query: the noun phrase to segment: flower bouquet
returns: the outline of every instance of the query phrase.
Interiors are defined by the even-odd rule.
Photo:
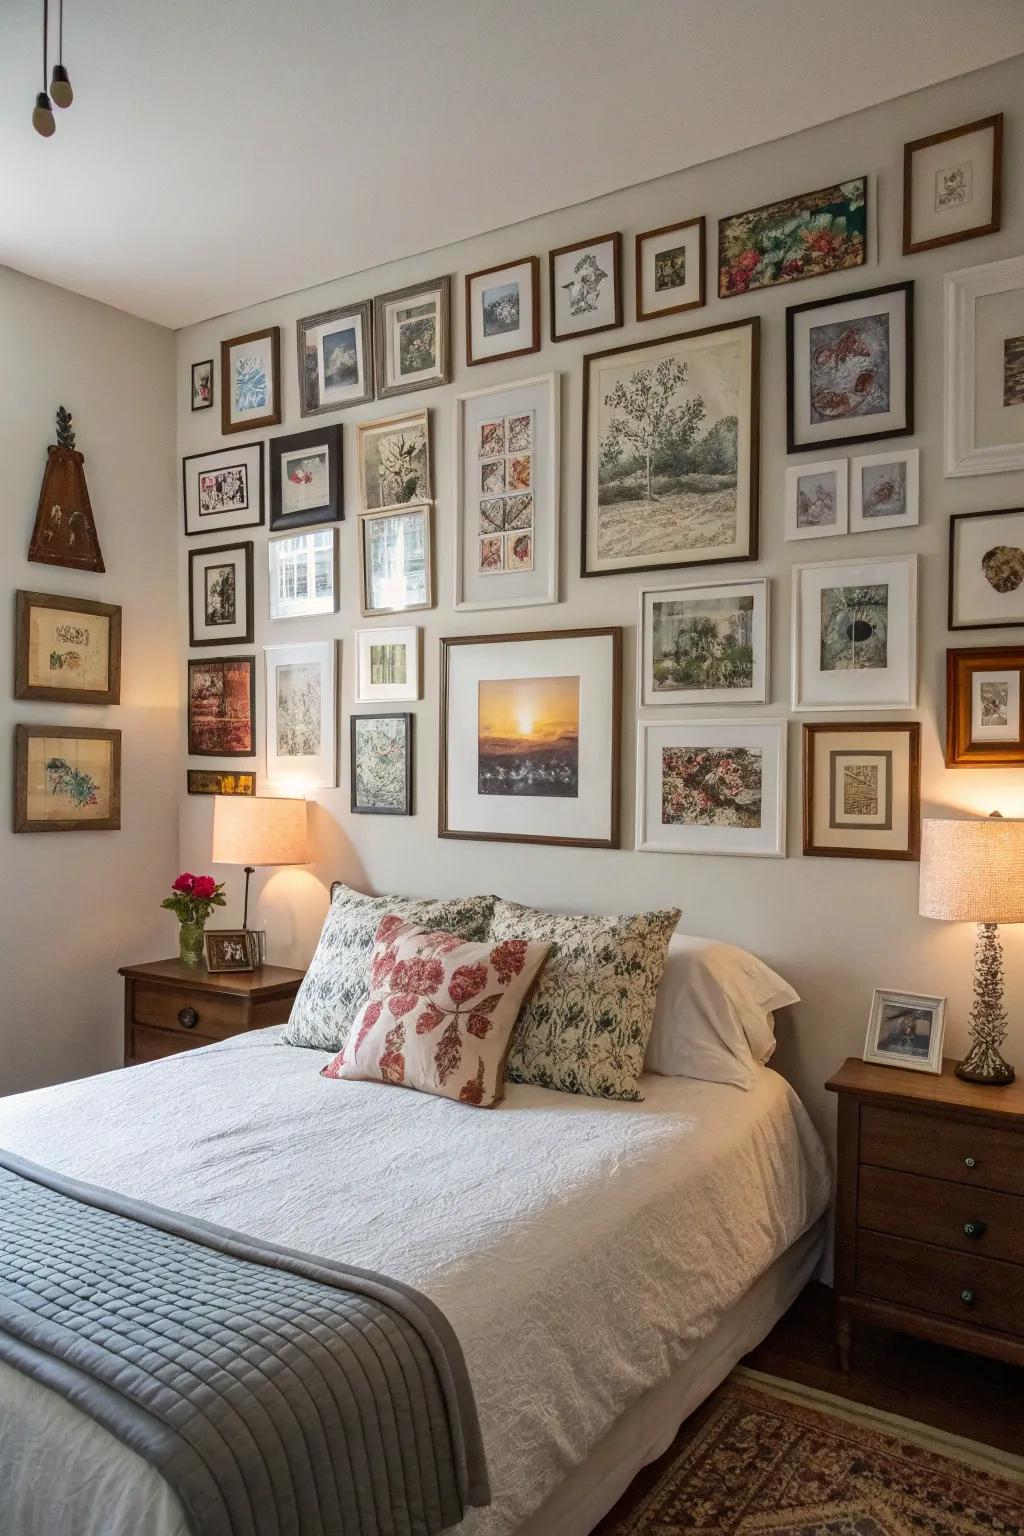
[[[161,903],[162,907],[174,912],[179,921],[179,956],[182,963],[191,966],[198,966],[202,963],[204,930],[214,907],[224,907],[226,903],[223,893],[223,883],[218,883],[209,875],[195,875],[184,871],[172,882],[171,893]]]

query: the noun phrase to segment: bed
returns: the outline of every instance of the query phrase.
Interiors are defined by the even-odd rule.
[[[455,1527],[459,1536],[584,1536],[646,1463],[668,1446],[679,1424],[768,1330],[812,1275],[820,1257],[831,1178],[823,1147],[796,1095],[778,1074],[760,1067],[752,1090],[676,1077],[643,1077],[644,1103],[610,1102],[511,1084],[504,1106],[483,1112],[398,1088],[320,1078],[328,1053],[290,1048],[270,1029],[139,1067],[0,1100],[0,1147],[106,1188],[291,1247],[382,1272],[417,1288],[441,1307],[462,1343],[480,1415],[494,1498]],[[23,1536],[188,1536],[176,1495],[150,1466],[92,1420],[13,1368],[0,1365],[0,1475],[7,1528]]]

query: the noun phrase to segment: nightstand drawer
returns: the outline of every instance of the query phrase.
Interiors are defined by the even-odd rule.
[[[948,1182],[878,1167],[862,1166],[859,1178],[857,1219],[859,1227],[973,1254],[1024,1265],[1024,1198],[981,1188],[959,1187]]]
[[[859,1162],[890,1168],[970,1186],[986,1188],[1024,1196],[1024,1135],[990,1126],[900,1110],[883,1109],[866,1103],[861,1108]],[[1002,1090],[996,1088],[987,1090],[996,1098]]]
[[[857,1234],[856,1293],[959,1322],[1024,1337],[1024,1267],[862,1230]]]
[[[136,1024],[132,1038],[132,1061],[136,1064],[159,1060],[192,1048],[197,1048],[214,1043],[208,1038],[188,1034],[184,1031],[173,1032],[165,1029],[156,1029]]]
[[[136,1025],[149,1025],[161,1029],[174,1031],[176,1035],[191,1036],[197,1033],[213,1039],[224,1039],[243,1031],[246,1026],[244,1005],[203,993],[159,988],[136,982],[133,991],[132,1017]],[[183,1024],[179,1015],[188,1010],[196,1015],[196,1022],[190,1026]]]

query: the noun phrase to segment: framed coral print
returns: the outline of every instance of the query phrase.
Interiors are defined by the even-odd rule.
[[[701,217],[664,226],[637,234],[635,244],[636,317],[639,322],[700,307],[705,304],[705,217]]]
[[[913,281],[786,308],[788,417],[787,452],[793,453],[857,443],[865,438],[880,439],[913,433]]]
[[[364,617],[433,607],[433,545],[431,506],[424,504],[405,508],[359,514],[359,537],[361,610]]]
[[[367,300],[302,318],[297,323],[297,350],[300,414],[304,417],[331,412],[374,399],[374,363],[371,343],[372,329],[372,302]]]
[[[450,276],[444,276],[378,296],[374,300],[374,338],[378,397],[383,398],[447,384],[452,378],[450,300]]]
[[[806,723],[803,728],[803,854],[809,856],[904,860],[918,860],[920,845],[920,725],[916,722],[875,725],[856,722]]]
[[[946,275],[945,418],[946,475],[953,476],[1024,470],[1024,255]]]
[[[862,176],[722,219],[718,225],[718,293],[723,298],[860,266],[867,260],[867,178]]]
[[[183,457],[182,468],[185,534],[189,537],[262,524],[264,519],[263,480],[263,443],[254,443]]]
[[[412,701],[420,698],[420,672],[421,630],[415,626],[355,630],[356,701],[362,703]]]
[[[253,592],[253,543],[247,541],[242,543],[196,549],[189,553],[189,643],[192,648],[222,644],[246,644],[252,642],[254,631]]]
[[[848,560],[794,566],[792,603],[793,709],[798,711],[903,709],[915,707],[917,690],[917,557],[903,555],[867,560]]]
[[[1001,511],[955,514],[950,517],[949,546],[948,629],[955,630],[978,628],[986,629],[1024,626],[1024,508]]]
[[[276,424],[281,420],[280,367],[280,330],[278,326],[221,341],[221,378],[222,434],[226,435]]]
[[[323,641],[304,644],[264,647],[265,669],[266,774],[270,783],[292,786],[296,792],[314,787],[337,787],[337,766],[335,642]]]
[[[1003,118],[1002,113],[913,141],[904,145],[903,196],[903,255],[908,255],[999,231],[1000,222]]]
[[[341,497],[342,475],[342,427],[336,424],[295,434],[271,438],[269,442],[269,457],[271,500],[270,528],[277,531],[338,521],[345,517]]]
[[[937,1074],[941,1074],[946,998],[875,988],[862,1059],[870,1063]]]
[[[1024,718],[1021,711],[1022,684],[1024,680],[1024,646],[1011,647],[947,649],[947,718],[945,762],[947,767],[995,767],[1024,766]]]
[[[549,254],[549,278],[551,314],[551,338],[553,342],[567,340],[578,335],[621,327],[623,318],[621,260],[622,235],[616,232],[554,249]]]
[[[528,258],[466,275],[465,281],[467,362],[469,366],[502,360],[537,351],[540,347],[540,266],[538,257]]]
[[[18,833],[79,831],[84,830],[120,830],[121,821],[121,731],[63,726],[15,725],[13,830]]]
[[[370,714],[350,716],[351,790],[351,811],[356,814],[412,815],[412,765],[413,715],[409,713]]]
[[[213,359],[191,364],[190,376],[191,380],[191,411],[195,412],[211,408],[214,402],[214,366]]]
[[[15,698],[53,702],[113,705],[120,703],[121,631],[122,607],[86,599],[24,591],[16,592],[15,633]]]
[[[785,720],[762,719],[745,721],[638,722],[636,849],[648,852],[706,854],[785,858],[787,730]]]
[[[187,793],[191,795],[229,795],[249,797],[255,796],[255,774],[251,772],[230,771],[207,769],[188,769],[187,774]]]
[[[309,617],[338,611],[337,530],[332,527],[304,531],[272,537],[268,542],[268,578],[269,616],[272,621]]]
[[[851,496],[849,527],[853,533],[889,528],[916,526],[919,521],[919,450],[915,449],[853,457],[850,464]]]
[[[190,659],[188,663],[188,756],[247,757],[255,755],[255,658],[251,656]]]
[[[641,590],[638,700],[642,708],[700,704],[733,704],[768,701],[769,583],[763,578],[746,582],[726,582]]]
[[[428,410],[423,410],[383,420],[359,424],[357,431],[360,510],[378,510],[432,500],[432,490],[430,466]]]
[[[844,535],[849,531],[848,504],[848,465],[846,459],[833,459],[811,464],[800,463],[787,467],[785,479],[785,539],[796,540]]]

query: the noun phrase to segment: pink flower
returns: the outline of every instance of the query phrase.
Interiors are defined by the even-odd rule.
[[[194,887],[196,877],[189,873],[181,873],[175,880],[172,885],[172,890],[184,894],[192,894]]]
[[[217,884],[212,876],[195,876],[192,888],[192,895],[196,898],[202,900],[209,900],[216,892]]]
[[[486,984],[488,975],[487,965],[481,963],[470,966],[460,966],[456,968],[448,984],[449,995],[456,1004],[465,1002],[479,993]]]

